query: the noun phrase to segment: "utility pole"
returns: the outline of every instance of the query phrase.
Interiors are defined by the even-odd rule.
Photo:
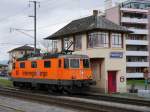
[[[37,34],[37,4],[40,4],[39,2],[35,1],[29,1],[29,6],[30,8],[30,3],[33,3],[34,5],[34,15],[33,16],[29,16],[29,17],[33,17],[34,19],[34,52],[36,55],[36,48]],[[39,5],[39,6],[40,6],[41,5]]]

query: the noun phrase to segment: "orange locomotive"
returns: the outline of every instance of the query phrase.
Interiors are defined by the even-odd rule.
[[[11,74],[11,78],[13,82],[14,86],[25,87],[33,87],[35,86],[42,87],[40,86],[45,87],[53,91],[57,90],[62,91],[74,91],[72,90],[73,88],[77,89],[77,88],[81,90],[81,88],[90,87],[88,86],[94,84],[94,82],[92,80],[92,72],[90,66],[89,57],[85,55],[79,55],[65,54],[67,55],[61,54],[54,55],[52,55],[45,57],[42,56],[38,57],[27,58],[22,60],[17,60],[13,65],[12,73]]]

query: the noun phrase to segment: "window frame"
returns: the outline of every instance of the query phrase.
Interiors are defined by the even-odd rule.
[[[16,69],[16,63],[13,63],[12,66],[13,69]]]
[[[87,34],[87,48],[109,48],[109,43],[110,45],[109,38],[109,32],[99,31],[95,32],[91,32]]]
[[[23,69],[25,68],[25,62],[20,62],[19,65],[20,68]],[[23,66],[20,65],[24,64],[23,65]]]
[[[61,68],[62,66],[62,60],[60,58],[58,61],[58,68]]]
[[[87,58],[82,59],[83,61],[83,68],[85,69],[89,69],[90,67],[90,60]],[[89,66],[87,67],[84,66],[84,60],[88,60],[89,64]]]
[[[64,58],[64,69],[69,69],[70,63],[69,65],[69,58]],[[65,66],[65,60],[67,60],[68,62],[67,61],[67,66]]]
[[[81,50],[82,48],[82,35],[80,34],[76,35],[74,37],[74,41],[75,45],[74,43],[74,49],[77,50]],[[80,46],[79,44],[80,41]]]
[[[68,38],[66,37],[64,38],[63,39],[63,45],[62,49],[66,50],[68,48],[69,44],[68,41],[69,43],[69,36]]]
[[[49,60],[44,60],[44,68],[51,68],[51,61]],[[46,63],[49,62],[49,66],[46,66]]]
[[[111,36],[111,47],[114,48],[123,48],[123,38],[121,33],[112,33]]]
[[[69,68],[74,69],[79,69],[80,67],[80,59],[78,58],[69,58],[69,63]],[[79,67],[77,68],[71,67],[71,61],[70,60],[74,60],[72,59],[77,59],[79,63]]]
[[[31,68],[38,68],[37,67],[37,62],[36,61],[32,61],[31,64]],[[36,66],[35,67],[33,66],[33,62]]]

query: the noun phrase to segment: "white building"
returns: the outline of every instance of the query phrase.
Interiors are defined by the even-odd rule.
[[[127,1],[122,3],[118,6],[113,7],[106,10],[106,18],[118,24],[126,27],[131,31],[133,31],[133,33],[129,35],[126,39],[126,66],[127,78],[143,78],[143,70],[148,67],[149,67],[149,58],[148,60],[149,54],[148,48],[149,44],[149,40],[148,37],[149,33],[148,26],[149,26],[148,15],[149,10],[146,8],[149,8],[150,6],[150,0],[129,0]]]

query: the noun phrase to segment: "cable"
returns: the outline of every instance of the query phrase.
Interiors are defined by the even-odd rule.
[[[16,16],[17,15],[21,15],[19,14],[25,11],[26,8],[27,10],[27,7],[23,8],[20,12],[20,9],[16,14],[8,16],[1,18],[0,17],[0,22],[3,21],[7,20],[8,19]]]
[[[89,15],[83,15],[85,16],[81,16],[75,18],[68,19],[64,21],[59,22],[50,24],[45,26],[41,26],[37,28],[39,29],[43,29],[51,27],[59,24],[64,23],[70,22],[74,20],[79,19],[79,18],[80,17],[80,18],[88,16]]]
[[[23,45],[23,43],[0,43],[0,45]],[[30,44],[28,45],[34,45],[32,44],[28,43]]]

